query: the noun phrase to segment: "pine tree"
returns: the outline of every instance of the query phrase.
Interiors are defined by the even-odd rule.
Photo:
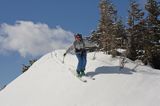
[[[115,40],[116,48],[121,48],[126,49],[127,38],[125,26],[122,21],[122,19],[119,19],[115,24]]]
[[[114,28],[114,24],[113,24],[116,18],[117,11],[116,10],[112,3],[108,0],[101,0],[99,5],[100,9],[100,17],[101,15],[99,25],[97,30],[96,33],[94,32],[93,40],[94,38],[98,41],[100,49],[106,52],[107,54],[107,52],[111,53],[112,49],[114,49],[112,44],[115,44],[111,41],[114,41],[114,37],[112,36],[114,31],[113,32]]]
[[[108,11],[107,13],[108,9],[107,4],[108,1],[104,0],[101,0],[99,5],[100,9],[100,20],[99,25],[97,31],[97,35],[99,38],[99,42],[100,40],[99,44],[101,49],[105,51],[107,50],[106,43],[109,43],[107,42],[108,38],[108,29],[107,28],[110,22],[109,16],[108,15]]]
[[[139,4],[134,0],[132,0],[130,3],[130,8],[128,12],[129,14],[128,20],[128,24],[129,28],[128,27],[129,41],[128,56],[130,59],[134,60],[138,58],[138,54],[139,50],[138,46],[140,41],[142,40],[142,35],[140,31],[140,28],[139,23],[143,20],[144,12],[143,13],[142,9],[139,8]]]
[[[155,68],[159,68],[160,70],[160,61],[159,63],[160,59],[160,2],[158,2],[155,0],[148,0],[145,6],[146,11],[147,9],[148,16],[146,18],[146,25],[147,23],[146,27],[147,27],[145,39],[146,43],[145,41],[145,51],[146,63],[149,64]]]
[[[117,21],[116,19],[114,24],[113,22],[112,33],[111,39],[112,37],[111,42],[111,53],[113,57],[117,56],[117,49],[121,48],[121,49],[125,47],[126,49],[126,38],[127,40],[126,35],[125,27],[121,19],[117,19]]]

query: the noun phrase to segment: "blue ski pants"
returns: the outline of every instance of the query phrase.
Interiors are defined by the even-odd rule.
[[[87,52],[85,51],[79,54],[76,54],[77,59],[78,59],[77,72],[79,72],[83,70],[84,71],[86,66],[87,60]]]

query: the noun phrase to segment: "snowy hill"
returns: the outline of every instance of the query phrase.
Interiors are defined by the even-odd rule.
[[[96,54],[96,59],[92,60],[94,53],[88,53],[88,61],[86,70],[88,75],[93,76],[96,80],[87,79],[87,83],[82,82],[75,77],[70,71],[69,68],[76,68],[77,60],[75,56],[70,54],[67,55],[64,61],[64,64],[62,63],[64,50],[57,50],[44,56],[32,65],[29,70],[20,76],[11,83],[4,89],[0,92],[0,106],[158,106],[160,103],[160,70],[155,70],[149,67],[143,66],[138,66],[137,68],[135,63],[129,60],[126,64],[124,70],[119,70],[119,58],[112,58],[108,55],[104,55],[104,54],[100,52]],[[135,71],[131,70],[135,67]]]

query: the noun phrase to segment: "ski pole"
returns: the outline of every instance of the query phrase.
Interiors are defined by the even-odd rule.
[[[64,63],[64,59],[67,53],[64,53],[62,63]]]
[[[65,56],[63,56],[62,64],[63,62],[64,64],[64,60]]]

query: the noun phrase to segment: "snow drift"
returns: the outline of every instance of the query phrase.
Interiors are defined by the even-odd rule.
[[[0,93],[0,106],[156,106],[160,104],[160,74],[159,70],[155,70],[149,67],[143,66],[138,66],[133,62],[128,59],[124,69],[120,71],[119,68],[119,58],[112,58],[108,55],[104,55],[104,54],[100,52],[96,53],[96,59],[92,60],[94,53],[88,53],[88,61],[86,71],[87,74],[95,78],[95,80],[87,79],[87,83],[82,82],[75,77],[69,70],[69,68],[76,68],[77,60],[75,56],[70,54],[67,55],[64,61],[64,64],[62,63],[64,50],[57,50],[44,56],[32,65],[29,70],[20,76],[11,83],[4,88]],[[135,69],[134,71],[131,69]]]

